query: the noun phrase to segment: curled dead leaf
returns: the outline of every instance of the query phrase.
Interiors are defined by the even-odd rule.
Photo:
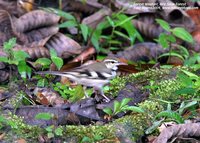
[[[61,33],[58,33],[56,34],[50,38],[50,40],[44,45],[49,49],[55,49],[59,57],[64,58],[69,58],[70,56],[77,55],[81,53],[83,49],[82,48],[77,42]]]
[[[55,25],[57,24],[60,18],[60,17],[52,13],[49,13],[42,10],[36,10],[31,12],[30,12],[22,16],[18,19],[15,21],[15,25],[16,31],[20,33],[24,33],[30,31],[34,29],[38,29],[42,27],[50,26]]]
[[[65,103],[63,99],[55,92],[50,89],[44,88],[35,88],[34,93],[37,97],[37,99],[36,100],[43,105],[47,105],[60,106]]]

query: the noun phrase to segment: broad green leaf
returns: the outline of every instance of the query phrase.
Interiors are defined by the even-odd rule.
[[[186,87],[181,89],[180,89],[175,92],[176,95],[185,94],[192,94],[196,93],[196,90],[193,88],[191,88],[187,87],[189,88]]]
[[[159,113],[156,115],[156,118],[164,117],[172,119],[178,123],[180,123],[178,124],[184,123],[184,119],[181,117],[182,116],[178,114],[178,113],[170,111],[163,111]]]
[[[53,57],[57,57],[57,53],[55,49],[51,48],[50,51],[50,56]]]
[[[84,136],[81,141],[81,143],[88,143],[92,142],[92,139],[88,138],[90,137]]]
[[[37,87],[46,87],[44,86],[48,85],[48,80],[45,78],[41,78],[43,79],[38,80],[37,85]]]
[[[120,112],[120,102],[115,100],[114,103],[113,113],[114,112],[116,114]]]
[[[170,31],[170,25],[165,21],[161,19],[156,19],[156,21],[164,30],[169,31]]]
[[[107,114],[111,116],[113,113],[112,109],[107,107],[102,110]]]
[[[87,41],[88,34],[89,30],[88,26],[84,24],[80,24],[81,31],[85,42],[86,41]]]
[[[161,44],[163,48],[169,48],[169,42],[167,40],[167,36],[169,36],[164,33],[161,33],[159,36],[158,42],[160,43],[158,44]]]
[[[60,70],[63,65],[63,59],[62,59],[59,57],[51,57],[51,59],[58,69]]]
[[[188,32],[183,28],[177,27],[171,30],[171,31],[173,34],[174,35],[179,38],[190,43],[193,43],[194,42],[193,38],[189,32]]]
[[[17,66],[18,70],[18,71],[23,79],[26,79],[27,71],[27,66],[25,61],[20,61]]]
[[[193,82],[191,78],[190,80],[190,77],[187,75],[181,72],[179,73],[178,74],[178,78],[179,78],[181,82],[181,86],[182,85],[185,87],[192,87],[193,86]]]
[[[140,113],[144,113],[144,110],[142,108],[135,106],[128,106],[125,108],[122,109],[124,110],[128,110],[134,112]]]
[[[0,62],[6,62],[7,63],[8,62],[8,58],[6,57],[0,56]]]
[[[172,43],[175,43],[176,42],[176,38],[172,35],[167,35],[167,39]]]
[[[182,69],[181,71],[183,72],[191,78],[194,79],[199,79],[199,77],[195,74],[193,73]]]
[[[91,38],[91,41],[93,45],[97,51],[98,53],[100,48],[99,45],[99,38],[100,38],[98,34],[95,32],[94,32]]]
[[[48,120],[52,119],[53,115],[50,113],[46,113],[42,112],[44,113],[38,113],[35,117],[35,119]]]
[[[29,54],[24,51],[20,50],[19,51],[15,51],[13,52],[14,56],[14,59],[18,61],[25,60],[25,59],[30,57]]]
[[[121,102],[120,108],[121,108],[129,103],[132,99],[130,98],[124,98]]]
[[[76,22],[77,21],[75,21],[69,20],[71,21],[66,21],[60,24],[59,27],[60,28],[69,28],[78,26]]]
[[[47,58],[41,58],[37,59],[34,63],[35,65],[39,64],[43,66],[49,66],[51,64],[51,60]]]

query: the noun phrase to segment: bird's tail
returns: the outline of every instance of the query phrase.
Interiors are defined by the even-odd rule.
[[[40,74],[41,75],[48,74],[62,76],[63,74],[61,72],[57,71],[38,71],[40,72],[35,72],[35,74]]]

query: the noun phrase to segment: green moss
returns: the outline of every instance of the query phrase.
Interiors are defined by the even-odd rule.
[[[157,86],[159,87],[155,90],[154,90],[150,93],[150,97],[152,98],[165,100],[168,101],[174,101],[178,99],[179,98],[181,98],[173,93],[181,88],[182,86],[179,80],[175,79],[167,79],[169,80],[164,80],[158,83],[156,83],[156,87]]]
[[[12,141],[16,139],[22,138],[26,139],[30,141],[37,139],[38,136],[42,133],[42,129],[36,126],[32,126],[25,123],[24,124],[23,118],[16,115],[12,115],[11,113],[8,114],[4,116],[6,116],[5,119],[7,119],[3,122],[5,123],[3,128],[2,129],[8,128],[5,130],[9,131],[5,134],[7,135],[3,138],[7,141]]]
[[[76,139],[76,141],[80,142],[82,139],[86,137],[90,139],[94,142],[95,141],[106,139],[110,139],[110,140],[114,138],[115,138],[115,130],[116,130],[112,124],[106,124],[108,125],[96,126],[91,125],[89,126],[81,126],[83,125],[75,126],[66,126],[65,138],[66,136],[69,140],[71,138]]]
[[[110,85],[110,90],[106,93],[111,93],[111,95],[116,96],[119,91],[125,87],[126,83],[130,82],[141,83],[147,82],[151,80],[161,80],[162,78],[166,78],[166,75],[167,77],[170,73],[170,70],[168,69],[150,69],[143,72],[140,72],[135,74],[131,74],[127,76],[121,77],[117,77],[110,82],[111,86]]]
[[[146,129],[153,124],[153,120],[155,116],[155,115],[164,110],[164,108],[157,102],[155,102],[147,100],[146,101],[139,104],[137,105],[140,107],[146,112],[142,113],[133,113],[122,118],[115,120],[113,124],[117,127],[120,127],[124,129],[124,133],[123,135],[131,137],[131,139],[135,141],[136,140],[141,136],[144,134],[145,129]]]

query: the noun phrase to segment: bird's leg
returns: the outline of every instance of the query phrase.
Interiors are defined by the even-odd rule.
[[[103,91],[103,89],[99,88],[95,90],[99,91],[101,96],[103,96],[103,98],[104,98],[106,102],[110,102],[110,99],[106,96],[105,95]]]

